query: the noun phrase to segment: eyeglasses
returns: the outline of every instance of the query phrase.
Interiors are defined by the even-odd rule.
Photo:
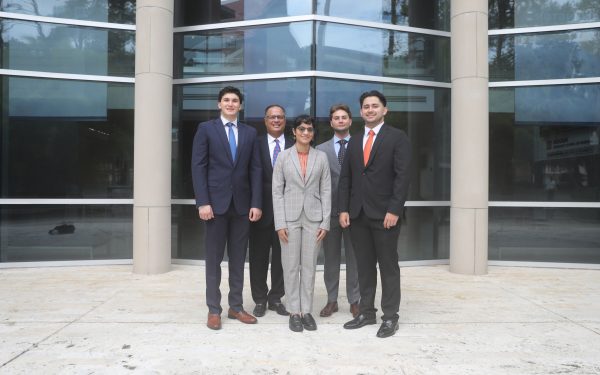
[[[274,115],[270,116],[266,116],[266,119],[271,120],[281,120],[285,119],[285,116],[279,115]]]
[[[297,131],[301,133],[308,132],[308,133],[312,133],[314,132],[314,128],[310,127],[304,127],[300,126],[296,128],[296,132]]]

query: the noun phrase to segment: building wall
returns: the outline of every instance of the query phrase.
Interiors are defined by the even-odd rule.
[[[66,0],[47,1],[33,0],[9,0],[0,2],[0,112],[1,116],[0,145],[0,262],[65,261],[90,261],[132,259],[132,248],[133,121],[135,34],[135,3],[130,1],[115,0],[94,2]]]
[[[172,160],[172,257],[178,259],[203,259],[203,229],[193,204],[189,161],[193,135],[198,122],[217,116],[217,90],[230,83],[241,88],[247,97],[241,119],[263,132],[263,112],[266,105],[277,102],[286,108],[289,121],[303,112],[316,117],[319,143],[332,136],[327,123],[329,105],[346,101],[353,111],[353,132],[360,128],[358,96],[365,90],[378,89],[389,98],[387,122],[407,132],[413,144],[412,184],[398,247],[401,261],[448,259],[450,179],[450,0],[382,0],[363,2],[348,0],[269,0],[207,1],[175,0]],[[135,45],[135,0],[86,1],[82,0],[8,0],[0,3],[0,117],[0,262],[132,259],[134,63]],[[600,263],[600,149],[600,8],[595,0],[489,0],[490,127],[489,260],[584,263]]]
[[[530,0],[490,1],[489,63],[490,67],[490,187],[489,260],[582,263],[600,263],[600,148],[598,140],[600,132],[600,7],[597,1],[577,0],[555,0],[542,2]]]

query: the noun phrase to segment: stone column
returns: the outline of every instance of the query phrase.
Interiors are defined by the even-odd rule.
[[[135,102],[134,173],[133,251],[134,273],[153,274],[169,272],[171,263],[171,140],[172,118],[173,44],[173,0],[137,0],[136,9]]]
[[[488,248],[488,212],[489,126],[488,83],[489,79],[488,64],[488,0],[451,0],[451,78],[452,84],[451,125],[451,186],[450,241],[450,272],[466,274],[487,274]]]

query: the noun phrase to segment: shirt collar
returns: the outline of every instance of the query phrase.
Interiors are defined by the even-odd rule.
[[[373,128],[372,130],[373,130],[375,134],[375,137],[378,134],[381,129],[382,125],[383,127],[384,122],[381,123]],[[367,137],[370,130],[369,128],[365,126],[365,137]]]
[[[349,133],[346,137],[342,138],[337,137],[337,135],[334,135],[333,140],[334,143],[338,143],[338,141],[342,140],[340,139],[344,139],[347,143],[350,139],[350,135]]]
[[[238,128],[237,127],[237,125],[238,121],[237,119],[234,121],[230,121],[225,118],[226,117],[220,116],[220,118],[224,126],[226,126],[226,124],[230,122],[233,123],[234,127]]]
[[[274,142],[276,138],[278,141],[279,139],[279,143],[281,144],[285,143],[285,139],[284,134],[282,134],[277,138],[274,137],[268,133],[267,132],[267,136],[268,142],[269,144]]]

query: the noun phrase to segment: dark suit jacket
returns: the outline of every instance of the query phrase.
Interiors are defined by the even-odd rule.
[[[235,210],[239,215],[248,214],[250,208],[262,208],[262,183],[261,174],[262,170],[258,154],[255,149],[256,129],[238,121],[238,140],[235,163],[233,160],[224,126],[220,118],[199,124],[193,141],[192,158],[192,175],[197,208],[203,205],[211,205],[214,213],[218,215],[225,214],[233,200]]]
[[[364,167],[362,142],[364,136],[364,132],[354,135],[349,141],[341,172],[339,184],[339,198],[340,212],[349,212],[351,218],[356,218],[362,209],[370,219],[384,219],[386,212],[401,216],[408,192],[409,178],[409,169],[411,154],[410,142],[405,132],[384,124],[374,142],[368,163]]]
[[[272,188],[272,183],[273,167],[271,161],[271,157],[268,142],[268,138],[267,133],[256,138],[256,147],[259,154],[259,158],[262,166],[262,200],[263,206],[261,219],[252,225],[267,226],[273,223],[273,211]],[[294,144],[293,140],[286,137],[284,146],[281,151],[290,147]]]

